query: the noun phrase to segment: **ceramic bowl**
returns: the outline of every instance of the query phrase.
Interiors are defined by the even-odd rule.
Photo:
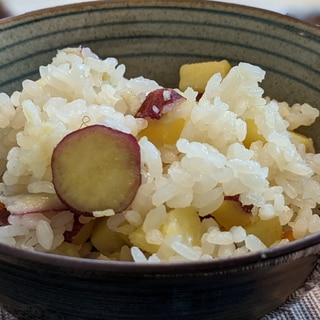
[[[164,86],[177,87],[179,67],[182,63],[224,58],[233,63],[244,61],[259,65],[267,71],[267,78],[263,85],[267,94],[277,99],[291,102],[307,102],[320,109],[320,30],[297,20],[265,11],[241,6],[205,1],[189,1],[139,0],[135,1],[105,1],[69,6],[32,13],[9,19],[0,22],[0,90],[9,93],[20,89],[22,80],[26,78],[36,78],[39,65],[49,63],[58,49],[68,46],[88,46],[101,57],[114,56],[127,65],[127,76],[143,75],[157,80]],[[283,304],[290,295],[303,285],[316,266],[320,250],[320,233],[283,246],[243,256],[196,263],[148,264],[86,260],[26,251],[0,244],[0,301],[9,311],[20,319],[113,319],[253,319],[258,318]],[[313,131],[308,133],[315,139],[316,149],[320,148],[319,121]]]

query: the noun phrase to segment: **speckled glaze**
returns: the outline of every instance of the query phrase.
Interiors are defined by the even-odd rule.
[[[26,78],[36,79],[39,65],[48,63],[55,54],[57,49],[69,46],[88,46],[102,57],[114,56],[127,65],[127,76],[143,75],[158,80],[163,86],[177,86],[179,68],[181,63],[226,58],[232,63],[244,61],[259,65],[267,71],[267,78],[263,85],[267,94],[277,99],[292,102],[307,102],[320,109],[320,29],[290,18],[260,10],[209,1],[138,1],[111,1],[74,5],[28,14],[23,16],[0,21],[0,91],[10,93],[21,88],[21,81]],[[320,250],[320,233],[284,246],[245,256],[199,263],[159,264],[145,265],[121,262],[92,261],[24,251],[0,244],[0,302],[12,313],[21,319],[59,319],[76,320],[103,319],[202,319],[256,319],[282,304],[293,291],[302,286],[316,265]],[[313,137],[318,151],[320,145],[319,130],[306,132]],[[320,128],[319,121],[315,128]]]

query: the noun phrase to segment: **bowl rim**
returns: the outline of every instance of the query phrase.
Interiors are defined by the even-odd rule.
[[[259,16],[262,20],[262,16],[266,16],[267,19],[272,17],[282,24],[288,24],[299,25],[300,28],[309,29],[312,33],[312,30],[320,33],[320,28],[316,25],[293,16],[281,14],[281,13],[257,7],[252,7],[248,5],[212,0],[136,0],[132,1],[124,0],[109,0],[107,1],[96,0],[92,1],[65,4],[47,8],[39,9],[14,16],[11,16],[0,19],[0,27],[23,20],[33,19],[34,21],[38,18],[45,18],[48,16],[54,16],[58,13],[62,13],[68,10],[75,11],[80,11],[78,10],[84,11],[90,8],[93,10],[100,7],[115,7],[113,6],[139,7],[143,6],[162,7],[166,6],[175,7],[179,6],[184,7],[188,6],[192,4],[194,9],[195,8],[201,9],[201,7],[216,9],[240,10],[241,13],[251,16],[252,15]]]
[[[91,270],[107,272],[117,272],[122,271],[128,273],[145,272],[149,273],[196,272],[204,269],[212,270],[239,267],[258,262],[274,261],[285,256],[298,256],[319,255],[320,249],[320,231],[301,239],[275,247],[256,252],[225,258],[216,258],[208,261],[156,263],[147,263],[116,261],[97,260],[71,257],[32,251],[0,243],[0,260],[9,261],[17,259],[35,263],[61,267],[66,267],[79,270]],[[259,18],[272,19],[281,25],[287,25],[300,31],[305,31],[320,39],[320,28],[316,26],[296,18],[267,10],[238,4],[210,1],[188,0],[136,0],[131,2],[123,0],[111,0],[107,1],[94,1],[63,5],[52,8],[48,8],[26,13],[16,16],[5,18],[0,21],[0,30],[9,28],[13,25],[32,19],[34,21],[44,20],[48,18],[59,14],[63,15],[66,11],[83,13],[90,8],[91,12],[98,8],[123,6],[134,7],[149,6],[161,8],[167,6],[179,8],[184,8],[192,4],[192,8],[200,9],[203,7],[213,9],[226,10],[231,12],[238,11],[247,16],[259,16]]]
[[[24,249],[11,245],[0,243],[0,261],[7,261],[10,263],[17,260],[26,262],[26,264],[33,264],[66,268],[79,271],[83,271],[87,270],[99,272],[124,273],[129,274],[144,273],[153,274],[158,273],[162,274],[200,272],[204,270],[209,272],[226,271],[236,269],[246,268],[253,264],[257,267],[261,267],[273,265],[310,256],[315,256],[320,257],[320,233],[316,233],[308,236],[302,239],[297,240],[281,245],[259,251],[248,253],[242,255],[222,258],[213,258],[212,260],[173,262],[133,262],[91,259],[72,257]]]

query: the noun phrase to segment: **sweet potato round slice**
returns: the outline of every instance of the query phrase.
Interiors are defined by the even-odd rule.
[[[133,200],[141,183],[140,162],[140,148],[137,141],[134,136],[102,125],[94,125],[72,132],[62,139],[53,151],[51,164],[52,168],[53,182],[56,192],[61,201],[74,211],[80,213],[91,213],[95,211],[103,211],[108,209],[112,209],[116,212],[120,212],[127,208]]]

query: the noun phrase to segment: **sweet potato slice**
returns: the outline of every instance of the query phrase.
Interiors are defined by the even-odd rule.
[[[75,212],[85,214],[112,209],[116,212],[120,212],[127,208],[133,200],[141,183],[140,162],[140,148],[137,141],[134,136],[102,125],[93,125],[73,132],[64,137],[54,149],[51,162],[54,187],[58,196],[69,208]]]
[[[139,109],[135,116],[137,118],[143,118],[160,119],[163,115],[167,113],[178,104],[183,103],[186,99],[173,89],[167,88],[160,88],[149,93]]]

